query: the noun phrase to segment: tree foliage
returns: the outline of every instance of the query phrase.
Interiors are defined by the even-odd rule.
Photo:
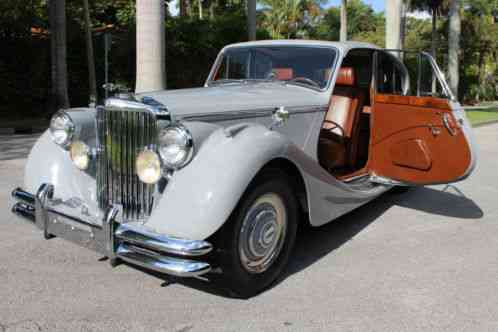
[[[50,88],[50,51],[48,34],[47,0],[1,0],[0,5],[0,40],[2,47],[0,54],[0,111],[2,115],[31,116],[47,109],[48,92]],[[201,3],[206,12],[204,20],[199,20],[197,13],[199,1],[188,1],[191,7],[191,13],[182,17],[166,17],[167,76],[169,88],[182,88],[202,85],[219,50],[227,44],[247,40],[245,9],[245,0],[206,0]],[[460,61],[460,96],[467,101],[497,99],[498,65],[498,0],[462,0],[462,31]],[[321,0],[260,0],[258,10],[258,39],[277,38],[303,38],[329,40],[339,40],[340,18],[339,7],[323,7],[327,4]],[[110,55],[110,81],[134,87],[135,71],[135,4],[133,0],[89,0],[93,29],[113,25]],[[69,95],[72,107],[88,104],[88,75],[85,51],[84,16],[82,0],[67,0],[67,54]],[[370,42],[382,47],[385,42],[385,19],[383,13],[374,11],[364,0],[348,0],[348,39]],[[431,48],[431,20],[408,17],[406,25],[405,48],[415,50],[427,50]],[[438,62],[445,71],[447,64],[448,43],[447,38],[447,15],[444,9],[445,0],[440,0],[443,5],[436,27]],[[102,31],[94,31],[97,86],[101,87],[104,81],[104,41]],[[430,10],[432,1],[412,0],[413,8]]]

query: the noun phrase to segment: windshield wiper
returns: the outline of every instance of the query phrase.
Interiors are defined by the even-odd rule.
[[[318,89],[322,88],[321,87],[318,82],[315,81],[311,79],[304,77],[298,77],[285,82],[291,84],[293,83],[297,85],[303,86],[305,85]]]
[[[246,79],[221,79],[209,82],[208,85],[212,85],[231,84],[235,83],[244,84],[252,83],[273,82],[278,82],[278,80],[272,79],[261,79],[250,78]]]
[[[210,81],[208,85],[216,85],[225,84],[240,83],[244,83],[245,80],[241,79],[218,79],[220,80]]]

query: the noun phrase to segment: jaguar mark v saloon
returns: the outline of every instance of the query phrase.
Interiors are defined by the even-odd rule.
[[[49,129],[37,141],[27,160],[23,187],[15,189],[13,212],[39,227],[46,238],[61,237],[106,255],[114,266],[119,261],[179,277],[220,277],[231,291],[243,297],[252,296],[269,286],[281,273],[289,260],[298,231],[298,223],[320,226],[364,204],[395,186],[413,186],[456,182],[469,177],[477,161],[469,122],[448,86],[440,69],[429,54],[384,50],[365,43],[339,43],[312,41],[260,41],[230,45],[220,52],[203,87],[136,94],[118,94],[96,108],[77,108],[62,110],[53,116]]]

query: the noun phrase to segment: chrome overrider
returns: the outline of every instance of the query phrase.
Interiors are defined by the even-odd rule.
[[[181,277],[197,277],[211,271],[211,265],[207,262],[195,260],[212,251],[212,245],[205,241],[180,239],[159,234],[147,229],[141,223],[120,223],[116,220],[120,212],[120,206],[111,206],[106,211],[101,225],[90,223],[54,210],[51,203],[54,199],[54,187],[49,184],[42,184],[35,195],[18,188],[12,191],[12,196],[17,200],[12,209],[13,213],[33,223],[43,231],[45,238],[60,237],[103,254],[113,263],[120,260],[155,271]]]

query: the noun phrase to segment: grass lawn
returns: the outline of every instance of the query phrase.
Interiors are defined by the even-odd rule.
[[[468,110],[466,113],[472,125],[475,125],[487,122],[494,121],[498,121],[498,109],[494,109],[496,110],[488,110],[484,111],[478,110]]]

